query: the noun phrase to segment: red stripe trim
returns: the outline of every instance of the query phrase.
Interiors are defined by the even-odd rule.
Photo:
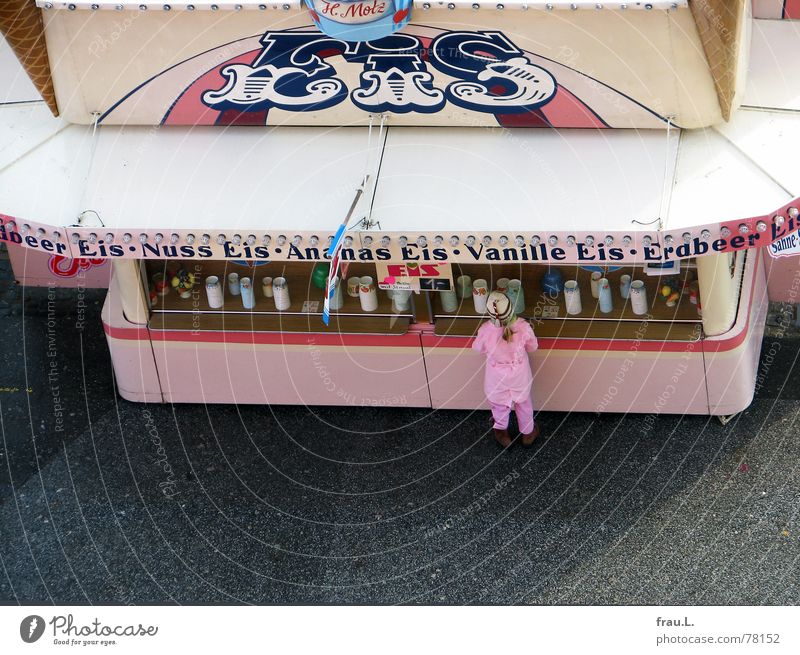
[[[703,340],[703,350],[706,352],[721,352],[733,350],[742,344],[746,339],[749,333],[749,311],[748,313],[748,323],[746,327],[738,332],[736,335],[728,339],[722,340],[714,340],[707,338]]]
[[[367,335],[353,334],[249,332],[231,331],[227,332],[207,331],[175,331],[111,326],[103,322],[104,331],[109,337],[122,340],[132,340],[197,343],[209,343],[297,345],[346,346],[381,347],[419,347],[419,334],[409,333],[402,335]]]
[[[695,344],[695,348],[700,352],[699,341],[694,342],[678,341],[644,341],[613,339],[592,339],[550,338],[539,338],[538,343],[541,350],[575,350],[611,352],[622,352],[635,350],[653,352],[686,352],[688,343]],[[472,337],[438,337],[422,336],[422,342],[424,347],[452,348],[457,349],[469,349],[474,341]]]
[[[103,329],[108,336],[115,339],[126,340],[141,340],[148,341],[150,337],[146,327],[136,327],[132,328],[111,326],[103,321]]]
[[[419,336],[414,334],[396,335],[367,335],[312,333],[227,332],[198,332],[149,330],[153,341],[179,341],[195,343],[221,343],[271,345],[303,345],[381,347],[419,347]]]
[[[126,340],[197,343],[227,343],[236,344],[348,346],[377,347],[415,347],[419,345],[429,348],[469,349],[474,341],[472,337],[441,337],[408,333],[404,335],[367,335],[308,333],[203,332],[149,330],[145,328],[114,327],[103,323],[105,333],[113,339]],[[620,352],[635,350],[651,352],[685,352],[687,342],[675,341],[650,341],[591,339],[539,338],[539,348],[545,350],[575,350]],[[705,351],[723,351],[735,349],[744,341],[747,331],[743,330],[737,335],[725,341],[703,341]]]

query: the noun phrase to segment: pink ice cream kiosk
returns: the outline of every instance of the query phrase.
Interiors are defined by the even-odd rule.
[[[365,42],[322,33],[308,6],[296,1],[277,3],[17,2],[40,18],[59,118],[44,113],[14,123],[24,142],[0,166],[0,237],[9,248],[104,264],[114,269],[102,318],[120,393],[127,401],[396,406],[470,409],[484,407],[481,356],[470,349],[491,289],[504,289],[538,336],[540,348],[533,356],[535,405],[542,410],[730,415],[746,409],[753,397],[768,298],[795,302],[800,284],[800,176],[793,144],[800,143],[800,68],[795,65],[800,29],[768,2],[536,3],[413,2],[386,36]],[[378,14],[389,25],[393,7],[325,10],[328,17]]]

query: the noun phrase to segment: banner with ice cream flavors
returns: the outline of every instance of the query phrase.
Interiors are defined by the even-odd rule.
[[[460,233],[416,235],[412,240],[404,233],[372,231],[345,232],[340,256],[342,261],[431,264],[463,263],[542,263],[604,266],[637,263],[652,264],[768,246],[773,255],[795,255],[800,227],[800,197],[769,215],[716,223],[707,223],[675,231],[586,233],[542,232],[507,233],[487,232],[478,234]],[[291,236],[273,231],[269,233],[221,233],[214,237],[204,229],[167,231],[79,226],[58,226],[22,221],[0,214],[0,242],[70,258],[95,259],[222,259],[230,261],[329,261],[333,235],[300,231]]]

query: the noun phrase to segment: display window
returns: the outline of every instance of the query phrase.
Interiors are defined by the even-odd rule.
[[[458,265],[453,267],[456,291],[454,300],[443,294],[433,294],[436,334],[443,336],[471,335],[485,318],[485,290],[502,289],[513,298],[517,315],[531,320],[538,335],[549,337],[590,338],[634,338],[639,331],[642,321],[648,321],[648,338],[668,340],[695,340],[701,335],[702,309],[696,263],[693,259],[684,261],[673,274],[648,274],[644,266],[589,267],[529,265],[523,266],[501,265]]]
[[[332,321],[327,327],[321,319],[329,270],[328,262],[236,263],[222,260],[194,261],[167,260],[141,261],[142,280],[146,287],[150,310],[150,327],[156,329],[181,330],[204,330],[371,333],[384,334],[403,334],[414,319],[415,299],[410,291],[387,291],[378,288],[376,264],[353,262],[344,266],[331,306]]]

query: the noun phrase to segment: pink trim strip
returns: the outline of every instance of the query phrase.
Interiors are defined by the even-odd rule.
[[[637,344],[635,340],[586,339],[556,338],[538,338],[539,348],[545,350],[577,350],[611,352],[621,352],[633,350],[653,352],[686,352],[686,342],[670,341],[641,341]],[[423,347],[431,347],[461,349],[469,349],[474,341],[472,337],[440,337],[422,336]]]
[[[421,343],[423,347],[434,348],[469,349],[474,341],[472,337],[442,337],[410,332],[401,336],[381,335],[348,335],[316,333],[204,332],[147,330],[147,328],[127,328],[110,326],[104,322],[104,330],[109,337],[122,340],[131,340],[197,343],[229,343],[270,345],[305,345],[383,347],[414,347]],[[545,350],[579,350],[621,352],[633,350],[652,352],[685,352],[687,342],[669,341],[642,341],[638,343],[634,340],[539,338],[539,347]],[[749,326],[729,339],[715,341],[703,340],[704,351],[717,352],[733,350],[744,341],[749,331]]]
[[[410,332],[403,335],[380,335],[264,332],[220,331],[182,331],[110,326],[104,322],[104,331],[109,337],[124,340],[147,340],[167,342],[282,345],[358,346],[367,347],[418,347],[420,342],[419,334]]]

